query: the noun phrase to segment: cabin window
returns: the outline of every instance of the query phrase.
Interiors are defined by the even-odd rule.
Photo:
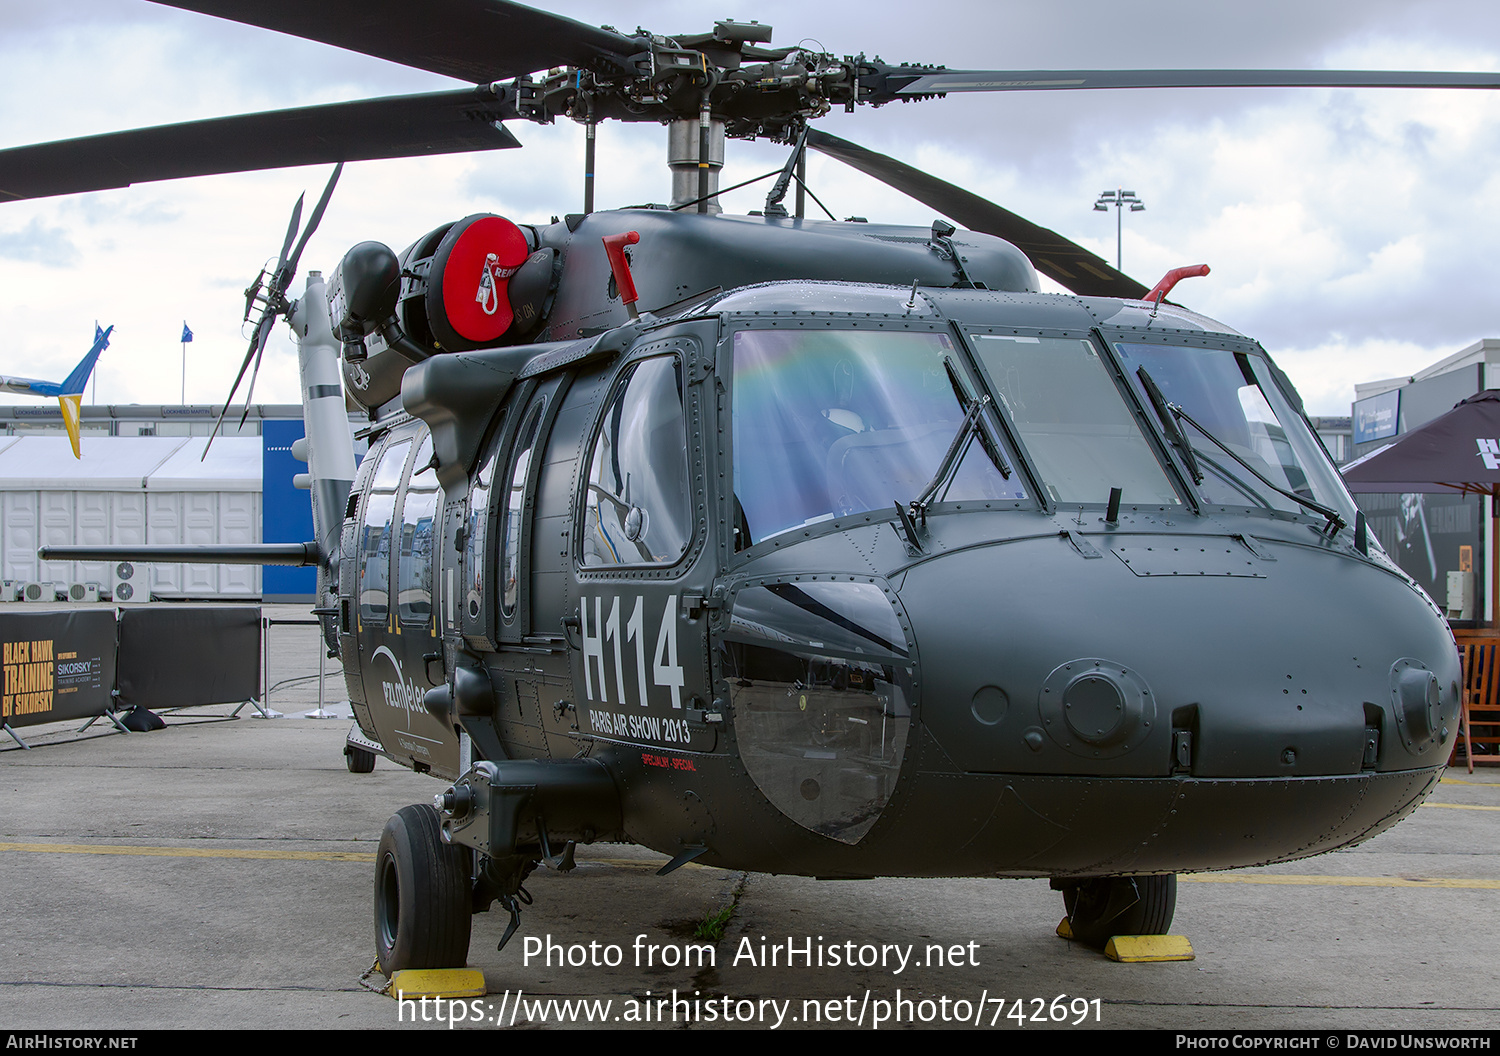
[[[391,540],[396,492],[410,447],[410,440],[403,440],[389,445],[381,455],[366,499],[360,539],[361,562],[358,593],[359,601],[359,619],[366,624],[386,624],[389,613],[389,591],[391,564]]]
[[[1056,503],[1105,504],[1113,487],[1120,487],[1125,503],[1178,506],[1182,501],[1134,418],[1134,412],[1112,375],[1113,369],[1097,346],[1087,338],[1032,337],[974,332],[970,336],[995,392],[1017,430],[1049,494]]]
[[[435,470],[428,465],[432,456],[432,441],[429,435],[424,437],[416,453],[402,509],[401,541],[398,568],[398,618],[403,624],[424,625],[432,621],[432,582],[435,548],[434,531],[439,495]]]
[[[685,554],[693,534],[689,494],[691,483],[680,363],[676,356],[657,356],[632,364],[606,409],[593,450],[585,504],[582,563],[586,566],[659,564],[673,564]]]
[[[737,550],[780,533],[850,514],[891,507],[918,498],[936,474],[966,418],[952,378],[964,374],[952,339],[942,332],[773,330],[737,331],[733,346],[733,461]],[[1006,479],[971,435],[948,485],[934,496],[936,502],[976,499],[1025,500],[1018,473]]]
[[[502,614],[506,620],[512,619],[516,612],[519,595],[521,533],[526,486],[545,401],[537,400],[520,429],[506,502],[504,533],[502,539]]]
[[[499,459],[504,426],[503,421],[495,427],[490,445],[471,481],[469,488],[467,518],[463,531],[464,568],[461,606],[465,633],[479,633],[481,620],[485,612],[484,598],[487,569],[487,540],[492,513],[491,500],[492,486],[503,469]]]

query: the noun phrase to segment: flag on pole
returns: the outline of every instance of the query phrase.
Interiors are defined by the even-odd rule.
[[[184,320],[180,341],[183,344],[193,341],[193,333]]]

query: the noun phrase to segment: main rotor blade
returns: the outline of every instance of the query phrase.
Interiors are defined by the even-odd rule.
[[[644,41],[504,0],[200,0],[154,0],[159,3],[274,30],[475,83],[488,83],[558,66],[574,66],[610,71],[630,68],[629,58],[647,47]]]
[[[1235,70],[1136,70],[1070,71],[1044,70],[1022,71],[911,70],[911,80],[901,83],[908,71],[896,66],[887,74],[883,88],[887,98],[938,93],[1094,89],[1238,87],[1292,87],[1449,88],[1500,89],[1500,74],[1482,72]]]
[[[473,88],[449,92],[373,99],[205,120],[67,140],[0,151],[0,202],[129,186],[133,183],[242,171],[347,161],[442,154],[519,147],[518,140],[498,122],[517,116],[512,108]]]
[[[1011,242],[1024,252],[1038,270],[1074,293],[1087,296],[1106,296],[1140,299],[1148,292],[1147,287],[1120,272],[1099,257],[1066,238],[970,192],[892,158],[815,129],[809,129],[806,144],[873,177],[923,203],[971,230],[992,234]]]

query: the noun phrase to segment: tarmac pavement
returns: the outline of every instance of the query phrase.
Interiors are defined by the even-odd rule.
[[[371,895],[375,846],[387,816],[407,803],[428,801],[443,785],[380,760],[371,775],[348,774],[340,751],[350,722],[296,717],[317,704],[317,629],[278,625],[272,634],[272,706],[288,717],[264,720],[222,705],[167,714],[168,730],[130,736],[62,724],[21,731],[34,750],[0,750],[0,907],[0,1029],[79,1029],[336,1027],[442,1029],[461,1013],[464,1027],[609,1026],[874,1027],[978,1025],[1014,1029],[1068,1028],[1493,1030],[1500,1021],[1500,769],[1452,770],[1428,803],[1401,825],[1359,847],[1287,865],[1181,878],[1174,930],[1192,940],[1195,961],[1123,965],[1055,937],[1063,900],[1041,880],[816,880],[687,866],[662,879],[659,853],[609,844],[580,848],[573,873],[536,872],[526,885],[535,900],[505,951],[495,949],[508,917],[497,908],[475,918],[469,963],[483,970],[489,996],[460,1006],[400,1003],[360,984],[373,959]],[[725,909],[729,918],[716,944],[695,938],[694,929]],[[344,699],[337,661],[328,661],[328,701]],[[277,606],[275,618],[304,618],[305,610]]]

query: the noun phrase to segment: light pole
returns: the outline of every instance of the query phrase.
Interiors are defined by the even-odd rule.
[[[1101,192],[1094,206],[1095,211],[1107,211],[1112,204],[1117,211],[1117,251],[1116,270],[1122,272],[1122,210],[1127,204],[1131,212],[1144,211],[1145,207],[1133,190],[1116,189],[1118,190]]]

